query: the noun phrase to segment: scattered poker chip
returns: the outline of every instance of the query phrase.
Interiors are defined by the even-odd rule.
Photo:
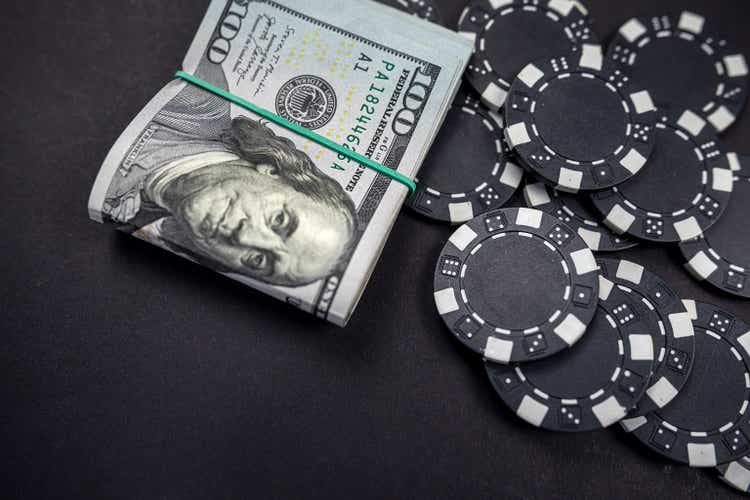
[[[657,452],[676,461],[689,464],[694,467],[712,467],[736,460],[750,453],[750,420],[747,415],[750,404],[750,354],[747,349],[750,345],[750,326],[733,315],[708,304],[685,300],[685,304],[693,320],[696,345],[692,374],[687,383],[670,404],[663,408],[647,414],[623,420],[623,427],[642,442]]]
[[[441,24],[442,20],[441,17],[433,1],[434,0],[377,0],[378,2],[398,9],[435,23]]]
[[[654,128],[656,113],[649,92],[635,84],[618,70],[605,66],[600,46],[584,44],[578,53],[532,62],[522,69],[511,87],[505,109],[507,140],[525,166],[547,183],[559,190],[574,193],[608,188],[624,182],[637,174],[646,163],[654,147]]]
[[[695,349],[695,341],[693,327],[690,315],[679,297],[662,279],[638,264],[624,260],[606,259],[598,259],[601,274],[645,307],[642,319],[649,327],[648,331],[652,333],[655,356],[655,362],[652,379],[643,397],[629,416],[642,415],[665,406],[674,399],[687,382],[691,372]]]
[[[698,280],[703,280],[720,289],[740,297],[750,298],[750,237],[747,232],[747,216],[750,211],[750,157],[740,157],[731,152],[728,156],[729,163],[734,175],[733,194],[725,212],[719,220],[700,237],[679,244],[682,254],[686,261],[686,267]]]
[[[592,252],[571,228],[546,213],[528,208],[509,208],[491,212],[476,218],[456,230],[443,248],[436,267],[434,283],[434,299],[439,313],[452,333],[466,346],[490,360],[501,363],[507,363],[543,358],[565,349],[577,342],[584,333],[596,310],[599,272]]]
[[[406,205],[432,219],[456,224],[465,222],[481,214],[501,207],[508,202],[520,184],[524,171],[509,159],[509,151],[503,136],[502,117],[485,109],[480,102],[462,94],[449,111],[445,121],[419,172],[416,191],[407,200]]]
[[[551,430],[575,432],[601,429],[620,421],[644,393],[650,378],[654,356],[652,340],[636,311],[636,306],[626,294],[604,278],[600,278],[598,310],[585,335],[573,348],[546,359],[531,363],[504,365],[489,362],[485,364],[490,380],[503,401],[513,409],[518,416],[533,425]]]
[[[598,215],[594,209],[587,206],[585,199],[549,188],[544,183],[535,181],[527,181],[524,191],[524,196],[527,206],[541,210],[556,217],[576,231],[594,252],[613,252],[635,247],[638,243],[626,236],[615,234],[607,227],[594,220]]]
[[[604,217],[604,223],[617,233],[655,242],[668,243],[688,240],[699,236],[717,221],[727,206],[733,187],[733,174],[730,168],[729,160],[713,130],[700,115],[688,110],[675,115],[663,115],[656,126],[656,147],[646,166],[639,175],[616,187],[592,194],[591,199],[597,209]]]
[[[720,132],[732,124],[742,109],[746,100],[748,67],[745,56],[735,50],[721,37],[709,31],[706,19],[695,13],[684,11],[676,17],[668,15],[632,18],[622,25],[609,47],[608,57],[615,62],[630,76],[651,90],[657,107],[664,109],[674,106],[684,109],[700,110],[700,115]]]
[[[493,110],[499,110],[503,105],[513,80],[523,67],[531,61],[569,51],[576,52],[582,43],[597,43],[587,9],[578,1],[558,0],[543,0],[532,2],[525,0],[472,0],[461,14],[458,26],[459,33],[473,41],[475,48],[466,73],[467,79],[481,95],[484,103]]]
[[[740,491],[750,493],[750,457],[745,456],[735,461],[716,467],[719,471],[721,480]]]

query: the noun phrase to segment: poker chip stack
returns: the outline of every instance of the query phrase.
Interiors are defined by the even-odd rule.
[[[661,277],[636,262],[603,256],[641,244],[678,246],[692,275],[717,290],[749,299],[750,239],[744,214],[750,212],[750,158],[725,150],[718,136],[740,115],[746,99],[748,67],[745,58],[714,32],[705,18],[692,12],[630,19],[623,24],[606,50],[598,44],[587,8],[579,1],[472,0],[460,18],[458,31],[475,41],[475,53],[467,71],[464,85],[420,174],[417,191],[406,204],[431,220],[457,225],[438,258],[434,281],[435,304],[449,331],[465,346],[481,356],[495,392],[518,416],[536,427],[563,432],[592,431],[616,424],[659,454],[694,467],[716,467],[724,481],[745,492],[750,488],[750,324],[710,304],[682,299]],[[524,207],[505,207],[523,183]]]

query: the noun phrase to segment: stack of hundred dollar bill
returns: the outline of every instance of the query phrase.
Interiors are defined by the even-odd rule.
[[[347,323],[363,291],[409,189],[402,184],[276,124],[267,122],[248,110],[179,78],[168,83],[127,126],[103,162],[92,190],[88,207],[92,220],[111,223],[136,236],[341,326]],[[183,61],[182,70],[414,179],[452,101],[473,47],[467,40],[448,30],[368,0],[213,0]]]

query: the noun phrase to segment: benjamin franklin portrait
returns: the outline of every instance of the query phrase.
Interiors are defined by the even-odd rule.
[[[231,118],[228,101],[202,90],[188,85],[156,114],[140,138],[132,166],[117,173],[110,186],[104,210],[108,217],[136,231],[150,225],[152,235],[155,230],[163,246],[222,272],[241,274],[273,285],[301,287],[332,274],[348,258],[358,226],[354,204],[338,183],[321,172],[304,152],[298,150],[291,140],[277,135],[263,122],[244,117]]]

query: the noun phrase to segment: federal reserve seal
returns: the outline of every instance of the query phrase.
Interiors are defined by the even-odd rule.
[[[335,113],[337,101],[335,93],[331,85],[320,77],[309,75],[302,75],[291,79],[282,86],[276,98],[276,113],[285,119],[309,129],[317,129],[328,123]]]

